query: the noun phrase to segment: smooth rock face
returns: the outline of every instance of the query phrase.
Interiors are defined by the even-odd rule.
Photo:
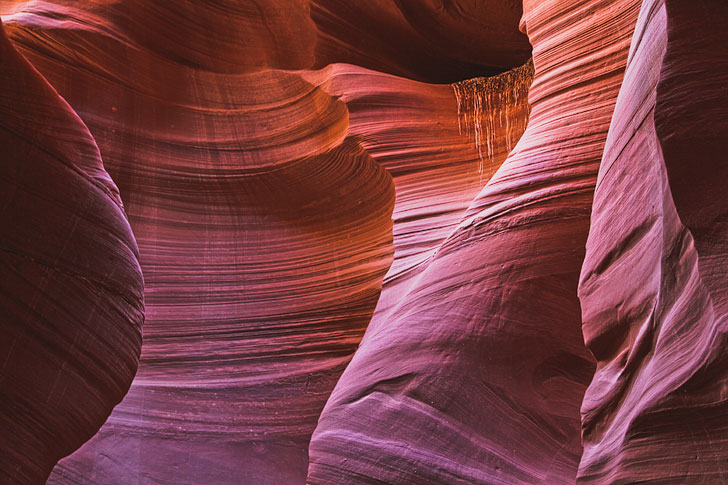
[[[723,161],[728,148],[728,101],[724,95],[728,79],[728,7],[723,2],[706,0],[687,5],[680,1],[644,0],[633,42],[629,63],[611,127],[596,192],[590,232],[580,286],[586,344],[598,359],[598,368],[583,403],[585,448],[579,475],[582,480],[601,483],[659,480],[671,483],[718,483],[728,478],[726,451],[728,439],[728,398],[725,393],[726,371],[726,271],[725,267],[728,208],[725,197],[728,169]]]
[[[562,483],[574,480],[581,451],[579,406],[593,370],[593,362],[582,341],[577,286],[597,171],[627,57],[630,38],[640,5],[633,0],[618,1],[526,2],[523,23],[534,47],[535,79],[530,91],[531,117],[523,139],[471,204],[458,226],[427,260],[420,263],[406,285],[384,287],[381,302],[390,302],[386,311],[377,311],[358,350],[326,405],[311,441],[309,483],[381,482],[386,483]]]
[[[143,288],[136,244],[122,207],[117,188],[104,170],[97,146],[82,121],[40,74],[14,49],[0,25],[0,149],[2,164],[0,171],[0,369],[0,483],[43,483],[58,459],[74,451],[97,431],[114,407],[124,396],[136,371],[141,344],[141,328],[144,317]]]

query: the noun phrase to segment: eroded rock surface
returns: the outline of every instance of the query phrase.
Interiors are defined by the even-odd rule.
[[[514,150],[473,201],[456,228],[405,284],[384,289],[380,306],[392,300],[385,311],[377,311],[358,350],[326,405],[311,441],[309,479],[311,483],[357,482],[410,483],[558,483],[574,481],[581,451],[579,406],[593,370],[593,360],[583,345],[577,287],[597,171],[627,57],[630,38],[640,5],[633,0],[617,2],[525,2],[523,25],[534,47],[535,78],[529,94],[532,109],[527,130]],[[529,77],[515,77],[518,82],[530,83]]]
[[[728,400],[725,394],[726,305],[725,270],[727,205],[723,191],[728,173],[725,164],[728,101],[724,98],[728,75],[728,38],[724,26],[728,16],[728,8],[722,2],[702,1],[689,5],[662,0],[645,0],[633,41],[629,63],[604,154],[580,286],[586,343],[598,360],[597,371],[583,403],[585,449],[579,476],[585,482],[626,482],[657,480],[673,483],[716,483],[728,477],[726,454]]]
[[[307,54],[278,61],[280,52],[314,50],[302,39],[260,37],[266,57],[251,58],[197,44],[193,35],[176,43],[161,43],[158,32],[127,20],[130,10],[160,16],[156,6],[131,2],[100,2],[82,6],[66,4],[29,4],[10,16],[13,40],[76,108],[96,138],[110,173],[119,186],[140,247],[140,260],[146,281],[147,316],[140,368],[129,394],[96,437],[58,467],[51,481],[125,483],[135,480],[280,483],[303,482],[308,464],[308,441],[326,400],[356,348],[374,310],[386,271],[397,258],[392,279],[420,262],[448,235],[473,197],[501,163],[525,127],[528,112],[525,93],[531,78],[514,87],[502,82],[490,94],[502,93],[502,105],[493,112],[475,112],[476,94],[463,91],[460,111],[451,85],[430,85],[345,64],[335,64],[318,71],[280,71],[309,66]],[[177,22],[202,31],[229,19],[208,5],[173,14]],[[263,28],[245,11],[228,12],[237,28]],[[214,65],[214,56],[222,56],[228,64]]]
[[[725,480],[726,470],[725,324],[726,166],[727,7],[719,0],[524,0],[374,0],[365,2],[318,0],[149,2],[144,0],[5,1],[0,6],[9,40],[0,38],[0,138],[5,160],[0,212],[10,230],[0,234],[4,341],[0,341],[0,453],[0,470],[9,481],[42,482],[58,459],[89,441],[55,468],[50,483],[543,483]],[[141,356],[142,268],[146,318]]]
[[[143,285],[136,244],[125,216],[117,189],[104,169],[97,146],[82,121],[41,75],[13,48],[0,25],[0,150],[3,162],[0,172],[0,360],[0,483],[44,483],[56,462],[92,437],[128,389],[137,367],[141,343],[141,326],[144,318]]]

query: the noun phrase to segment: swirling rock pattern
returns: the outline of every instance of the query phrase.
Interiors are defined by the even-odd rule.
[[[586,342],[598,361],[597,371],[583,404],[585,448],[579,474],[582,482],[617,483],[654,480],[672,483],[716,483],[728,478],[726,456],[728,400],[725,394],[726,370],[726,294],[724,288],[728,205],[722,192],[728,177],[725,163],[728,104],[724,91],[728,78],[728,36],[725,31],[728,9],[723,2],[701,1],[688,6],[677,1],[645,0],[633,41],[630,58],[602,162],[580,287]]]
[[[726,480],[726,462],[726,236],[728,215],[722,192],[726,182],[728,52],[728,7],[720,0],[498,0],[279,0],[273,1],[5,0],[0,9],[11,42],[0,37],[1,145],[9,154],[0,183],[0,212],[10,230],[0,235],[4,342],[0,342],[0,480],[42,482],[58,459],[70,453],[97,431],[115,404],[130,390],[94,437],[54,469],[50,483],[544,483]],[[143,306],[140,266],[145,276],[145,341],[139,357]]]
[[[0,333],[0,483],[43,483],[58,459],[72,452],[95,433],[129,388],[138,364],[144,307],[142,277],[139,266],[137,246],[123,211],[119,193],[103,167],[96,144],[81,120],[61,97],[12,46],[0,26],[0,149],[3,161],[0,178]]]
[[[359,342],[372,313],[395,249],[399,272],[423,259],[446,235],[525,129],[527,83],[520,84],[497,119],[485,128],[490,150],[464,131],[466,125],[491,120],[489,112],[459,121],[456,99],[450,85],[429,85],[340,63],[318,71],[285,72],[260,66],[259,61],[230,57],[224,67],[212,65],[212,51],[180,41],[173,52],[159,46],[154,33],[123,20],[128,8],[158,8],[114,2],[70,12],[56,5],[32,5],[12,15],[14,40],[72,103],[93,131],[112,177],[119,184],[139,245],[146,282],[147,317],[140,370],[128,395],[93,441],[57,468],[51,481],[122,483],[138,481],[287,483],[305,480],[308,441],[324,403]],[[210,11],[175,12],[175,16],[210,23]],[[307,62],[282,66],[271,53],[266,62],[275,67],[302,67]],[[392,222],[395,184],[398,192],[393,246]],[[513,90],[503,82],[492,93]],[[305,41],[286,49],[306,49]],[[461,107],[461,118],[471,108]]]
[[[369,153],[392,174],[397,194],[393,215],[394,260],[384,280],[384,291],[377,305],[377,313],[387,312],[391,305],[396,305],[401,295],[399,288],[406,288],[409,280],[418,274],[418,267],[426,263],[461,220],[470,202],[500,166],[525,129],[530,107],[527,102],[528,89],[533,79],[533,67],[530,63],[492,78],[477,78],[450,86],[437,86],[415,83],[403,79],[350,66],[337,65],[307,77],[346,102],[350,112],[349,133],[360,138]],[[457,118],[453,111],[453,94],[457,108]]]
[[[597,170],[627,57],[630,37],[639,6],[635,1],[525,2],[523,23],[534,47],[535,79],[530,91],[531,117],[523,138],[466,211],[457,227],[403,287],[387,311],[377,311],[358,350],[327,403],[311,441],[309,477],[310,483],[372,482],[393,483],[560,483],[574,481],[581,451],[579,406],[594,367],[580,334],[580,312],[576,292]],[[386,284],[381,299],[388,300]]]
[[[118,181],[139,245],[146,282],[147,318],[140,370],[128,395],[98,435],[83,450],[56,470],[56,480],[126,483],[140,479],[216,483],[234,480],[262,483],[284,483],[300,480],[306,468],[306,446],[321,407],[357,344],[376,303],[383,275],[391,261],[391,216],[394,194],[391,178],[354,139],[345,138],[348,112],[344,105],[294,75],[270,71],[240,75],[218,75],[168,63],[169,73],[160,60],[155,71],[161,78],[157,85],[146,80],[102,83],[81,74],[70,80],[81,99],[69,93],[96,135],[112,176]],[[152,90],[171,77],[191,80],[174,92]],[[115,110],[82,101],[102,95]],[[271,463],[287,464],[273,469]],[[130,125],[127,116],[139,121]]]

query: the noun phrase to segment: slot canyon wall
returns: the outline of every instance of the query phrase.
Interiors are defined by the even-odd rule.
[[[728,4],[706,0],[689,5],[669,0],[645,0],[634,36],[629,63],[604,154],[592,214],[592,224],[579,289],[583,309],[585,341],[599,363],[583,403],[585,451],[578,476],[585,481],[608,482],[718,483],[728,479],[726,365],[726,230],[728,207],[720,188],[728,181],[726,163],[728,98],[728,36],[724,22],[728,17]]]
[[[0,481],[4,483],[43,483],[56,462],[92,437],[126,393],[136,372],[142,339],[141,330],[144,312],[142,275],[139,267],[137,245],[123,211],[119,192],[102,165],[97,146],[81,120],[39,73],[13,48],[4,33],[0,32],[1,91],[0,102],[0,142],[3,164],[0,180],[0,219],[3,229],[0,235],[0,301],[2,305],[2,338],[0,342],[0,423],[2,450],[0,457]]]
[[[726,365],[726,207],[728,111],[728,8],[719,0],[697,0],[690,5],[671,0],[375,0],[368,2],[320,0],[146,2],[141,0],[26,1],[1,1],[0,143],[4,162],[0,179],[0,302],[0,483],[159,483],[556,483],[707,482],[728,479]]]

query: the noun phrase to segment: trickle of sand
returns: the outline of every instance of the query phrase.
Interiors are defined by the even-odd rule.
[[[511,132],[511,120],[503,106],[515,106],[528,97],[528,93],[534,74],[533,62],[529,60],[526,64],[496,76],[475,78],[454,83],[452,87],[457,104],[458,126],[460,134],[472,139],[479,156],[478,172],[482,175],[484,166],[484,158],[491,162],[496,151],[498,141],[496,127],[500,129],[505,125],[506,135],[505,140],[507,151],[511,151],[521,134]]]

